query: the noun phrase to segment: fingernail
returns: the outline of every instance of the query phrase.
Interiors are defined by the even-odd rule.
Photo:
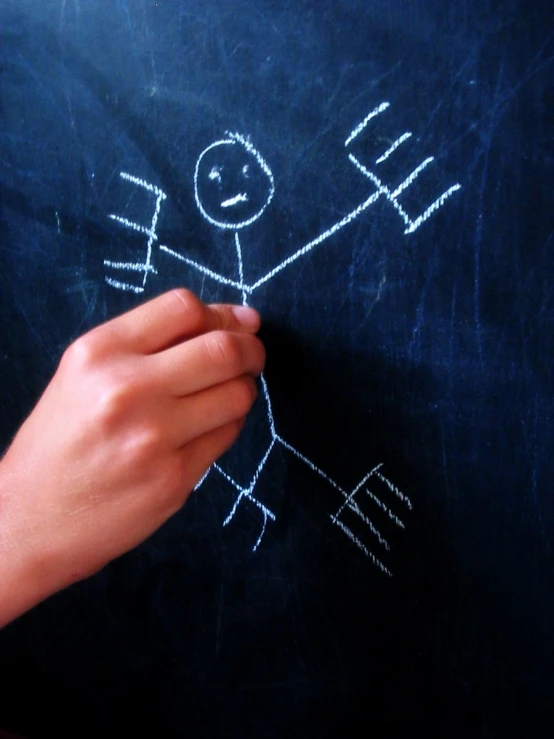
[[[246,306],[233,306],[232,310],[235,317],[241,325],[248,329],[255,329],[259,328],[261,321],[259,313],[253,308]]]

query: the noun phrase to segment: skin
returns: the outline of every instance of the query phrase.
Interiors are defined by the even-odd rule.
[[[108,562],[140,544],[183,506],[199,478],[234,442],[256,397],[255,377],[264,369],[265,351],[255,334],[260,326],[260,316],[251,308],[223,305],[204,305],[189,291],[175,289],[85,334],[67,349],[54,376],[33,412],[22,426],[0,464],[0,626],[4,625],[48,596],[101,570]]]

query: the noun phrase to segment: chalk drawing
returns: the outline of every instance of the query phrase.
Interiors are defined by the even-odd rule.
[[[352,142],[367,126],[370,121],[375,117],[390,107],[390,102],[383,102],[366,116],[360,124],[356,126],[346,140],[344,146],[348,147]]]
[[[387,160],[390,156],[398,147],[412,136],[412,132],[406,132],[394,142],[386,152],[380,157],[376,160],[376,164],[379,164]]]
[[[348,153],[348,160],[374,186],[374,191],[348,213],[252,283],[246,282],[242,250],[239,231],[254,223],[268,208],[275,194],[275,180],[269,165],[248,138],[237,133],[226,132],[225,137],[210,144],[202,151],[196,163],[193,180],[195,201],[202,216],[215,227],[233,231],[236,256],[236,276],[221,275],[164,244],[159,244],[160,250],[220,284],[240,290],[242,302],[245,306],[255,291],[285,269],[358,219],[383,196],[403,221],[406,235],[413,233],[442,208],[454,193],[461,189],[460,183],[450,186],[421,213],[415,217],[410,216],[399,199],[434,161],[434,157],[428,157],[398,185],[387,184],[352,153]],[[197,485],[197,490],[212,472],[219,475],[236,490],[238,497],[222,524],[228,527],[243,503],[250,503],[261,515],[260,533],[253,546],[253,552],[258,549],[266,532],[268,521],[276,521],[276,515],[255,495],[259,479],[275,447],[280,446],[302,462],[341,496],[342,501],[336,513],[330,517],[332,522],[383,574],[392,575],[391,571],[361,538],[359,526],[381,551],[390,552],[390,543],[367,513],[367,508],[372,506],[377,514],[400,529],[406,527],[399,514],[393,511],[393,505],[412,511],[412,502],[382,472],[382,465],[377,465],[350,491],[346,490],[277,432],[269,390],[264,375],[260,377],[271,440],[247,486],[241,485],[218,464],[214,464]],[[145,262],[126,263],[105,261],[105,267],[143,274],[142,284],[137,286],[106,276],[106,282],[113,287],[138,293],[144,291],[148,275],[157,273],[152,264],[152,250],[158,239],[156,231],[162,203],[167,197],[161,189],[137,177],[121,172],[122,179],[151,193],[155,199],[153,216],[149,227],[130,221],[123,216],[113,214],[109,217],[123,227],[147,236]],[[345,149],[362,135],[372,119],[388,110],[390,103],[384,101],[355,126],[344,142]],[[385,152],[374,161],[376,165],[383,163],[413,136],[411,132],[406,132],[396,139]],[[355,533],[343,519],[346,513],[354,516],[358,523]],[[385,495],[391,497],[389,504],[380,499]],[[379,496],[375,490],[377,484],[380,488]]]
[[[194,175],[194,191],[196,203],[201,213],[211,224],[224,229],[238,230],[254,223],[263,213],[273,199],[275,188],[274,177],[265,160],[246,138],[237,133],[226,132],[227,138],[212,143],[202,152],[196,164]],[[218,213],[218,208],[212,204],[211,213],[207,209],[205,198],[200,193],[203,184],[201,175],[206,167],[212,162],[209,173],[205,177],[206,181],[216,183],[220,187],[224,183],[226,173],[224,164],[225,154],[218,150],[222,147],[233,149],[233,152],[252,159],[262,177],[266,178],[265,191],[258,204],[246,216],[233,219],[231,214],[228,219],[224,213]],[[248,185],[251,177],[251,163],[244,161],[239,169],[243,179],[241,191],[231,194],[220,202],[220,209],[228,209],[238,205],[250,202],[250,197],[242,189]],[[213,156],[220,156],[221,165],[213,164]],[[236,180],[234,176],[229,184],[235,184]]]
[[[116,214],[110,214],[109,218],[129,229],[147,236],[145,261],[137,263],[116,262],[109,260],[103,260],[106,268],[143,273],[142,283],[138,285],[121,281],[109,276],[105,277],[107,284],[120,290],[134,292],[138,294],[144,292],[148,275],[157,272],[152,265],[152,252],[154,243],[157,239],[157,227],[162,203],[167,197],[161,189],[139,178],[122,171],[120,175],[121,179],[141,188],[154,195],[155,199],[154,211],[150,225],[146,227]]]

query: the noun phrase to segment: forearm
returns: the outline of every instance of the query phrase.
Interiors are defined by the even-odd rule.
[[[18,512],[16,497],[23,494],[7,462],[3,459],[0,463],[0,628],[24,613],[51,594],[55,589],[45,553],[41,552],[38,543],[33,541],[33,537]]]

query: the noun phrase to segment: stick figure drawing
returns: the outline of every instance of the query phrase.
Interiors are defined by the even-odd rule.
[[[374,171],[413,135],[407,131],[392,143],[376,160],[370,170],[350,152],[347,158],[372,185],[372,192],[363,202],[337,222],[286,258],[252,284],[245,281],[241,239],[244,231],[264,214],[275,196],[275,180],[268,163],[246,136],[229,131],[224,137],[208,145],[201,153],[196,163],[193,182],[196,205],[202,217],[214,227],[229,232],[236,255],[236,270],[232,276],[218,273],[165,245],[157,246],[161,251],[216,282],[236,289],[240,294],[243,305],[247,305],[258,288],[356,220],[380,198],[386,199],[402,220],[406,234],[412,233],[434,215],[461,186],[456,184],[447,189],[416,218],[410,217],[400,201],[401,196],[433,161],[433,157],[427,158],[397,186],[388,186]],[[340,504],[336,513],[330,515],[331,520],[382,573],[392,575],[387,566],[343,520],[346,512],[355,517],[380,549],[388,551],[391,546],[361,506],[361,499],[369,500],[399,528],[405,528],[402,520],[392,509],[399,506],[410,511],[413,503],[382,473],[382,464],[370,469],[352,490],[346,490],[279,433],[266,379],[262,374],[260,381],[269,430],[267,446],[261,455],[253,475],[246,485],[240,483],[219,464],[215,464],[198,484],[198,489],[209,474],[219,475],[236,490],[236,499],[222,525],[229,526],[241,505],[248,504],[258,510],[260,517],[260,532],[253,546],[253,552],[260,546],[269,522],[276,521],[276,515],[260,498],[257,491],[260,476],[273,450],[279,446],[302,462],[340,495]],[[123,171],[120,179],[149,193],[154,201],[154,213],[150,224],[145,226],[115,214],[108,216],[124,227],[143,234],[147,238],[145,260],[138,262],[115,262],[105,259],[104,264],[110,271],[138,273],[141,277],[141,283],[126,282],[106,274],[106,282],[114,288],[140,293],[144,292],[149,275],[156,272],[153,262],[154,247],[158,245],[157,228],[161,207],[167,196],[160,188]],[[346,150],[375,117],[389,109],[389,103],[383,102],[372,111],[352,131],[343,144]],[[390,506],[380,499],[385,495],[390,498]]]

